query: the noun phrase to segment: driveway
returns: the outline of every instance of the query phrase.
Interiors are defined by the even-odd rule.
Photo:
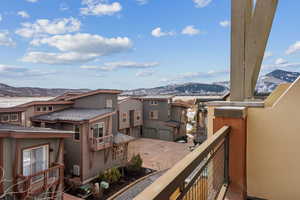
[[[179,143],[160,140],[144,138],[140,138],[136,140],[129,143],[129,159],[135,154],[140,154],[143,160],[143,167],[153,169],[158,171],[168,169],[172,167],[176,163],[186,156],[190,152],[188,147],[193,145],[191,142],[187,143]]]

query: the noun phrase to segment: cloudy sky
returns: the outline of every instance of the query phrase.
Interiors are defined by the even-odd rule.
[[[0,82],[16,86],[23,86],[71,88],[112,88],[123,89],[160,86],[171,83],[192,82],[208,82],[229,80],[230,26],[230,1],[210,0],[47,0],[2,0],[0,8]],[[300,3],[293,0],[280,1],[265,57],[263,73],[279,68],[298,72],[300,68],[300,19],[299,9]]]

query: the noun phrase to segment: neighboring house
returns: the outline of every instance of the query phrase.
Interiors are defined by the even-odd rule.
[[[129,135],[135,137],[140,137],[142,132],[143,120],[143,104],[141,100],[129,97],[124,99],[119,100],[118,105],[119,109],[118,110],[118,127],[119,131],[127,135]]]
[[[183,104],[175,103],[172,102],[172,96],[168,96],[164,95],[165,96],[151,96],[141,97],[143,104],[143,117],[144,121],[142,133],[142,136],[148,138],[158,139],[170,141],[173,141],[183,136],[185,136],[186,132],[186,111],[187,107]]]
[[[66,167],[65,169],[67,180],[78,185],[85,184],[98,177],[99,173],[107,169],[114,167],[119,167],[124,166],[127,162],[128,143],[135,138],[119,133],[117,129],[117,112],[118,106],[117,97],[120,92],[119,90],[102,90],[104,89],[68,96],[63,96],[63,101],[65,102],[71,102],[67,108],[31,117],[32,125],[59,129],[64,130],[71,130],[75,132],[72,138],[65,139],[66,158],[65,163]],[[62,98],[55,98],[59,101],[62,101]]]
[[[73,132],[46,128],[28,127],[22,126],[22,117],[24,114],[23,109],[15,108],[0,108],[0,117],[1,121],[0,126],[0,196],[11,197],[19,199],[42,198],[49,197],[57,199],[61,197],[63,191],[64,175],[64,139],[67,138],[72,137]]]

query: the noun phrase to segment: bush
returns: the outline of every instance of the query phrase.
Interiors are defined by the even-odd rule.
[[[121,174],[119,170],[116,168],[113,168],[109,169],[105,171],[103,172],[105,173],[100,173],[99,178],[100,181],[105,181],[109,183],[110,184],[117,182],[121,178]]]
[[[143,161],[140,155],[141,154],[136,154],[138,155],[134,155],[131,159],[127,168],[129,172],[130,171],[133,172],[137,172],[141,171],[142,167]]]

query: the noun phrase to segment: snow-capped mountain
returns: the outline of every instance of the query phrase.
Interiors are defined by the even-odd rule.
[[[286,83],[291,83],[295,81],[300,75],[300,73],[296,72],[292,72],[281,70],[275,70],[259,78],[258,82],[257,83],[256,89],[258,93],[269,93],[273,91],[279,84]]]

